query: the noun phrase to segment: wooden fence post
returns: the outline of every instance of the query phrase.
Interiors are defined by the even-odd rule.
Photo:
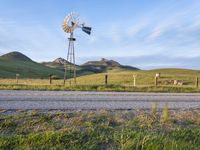
[[[64,76],[63,83],[65,87],[66,80],[67,68],[66,64],[64,64]]]
[[[136,84],[136,75],[133,75],[133,85],[135,88]]]
[[[52,84],[52,74],[49,74],[49,83]]]
[[[106,74],[105,77],[105,85],[109,84],[108,83],[108,74]]]
[[[196,88],[198,88],[198,84],[199,80],[197,76],[196,79],[196,84],[195,82]]]
[[[16,84],[18,84],[18,81],[20,74],[16,74]]]
[[[155,76],[155,86],[157,86],[158,82],[158,78],[159,77]]]

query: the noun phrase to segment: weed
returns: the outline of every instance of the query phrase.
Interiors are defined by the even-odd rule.
[[[165,124],[170,123],[170,115],[169,111],[168,104],[166,103],[163,109],[162,116],[161,120],[162,118],[161,122],[163,123],[167,123]]]
[[[152,102],[152,106],[151,110],[153,115],[156,115],[157,111],[157,105],[158,105],[155,101],[153,104]]]

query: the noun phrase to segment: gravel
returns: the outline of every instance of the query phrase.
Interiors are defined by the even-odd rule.
[[[188,93],[148,93],[114,92],[97,92],[63,91],[28,91],[4,90],[0,90],[0,109],[146,109],[151,108],[152,103],[157,103],[159,108],[163,108],[167,103],[170,109],[187,109],[200,108],[200,94]]]

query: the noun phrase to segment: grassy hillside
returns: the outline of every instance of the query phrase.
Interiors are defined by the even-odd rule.
[[[48,75],[51,74],[55,75],[59,77],[61,77],[63,76],[63,72],[62,71],[50,68],[47,67],[35,62],[29,61],[16,61],[4,60],[0,58],[0,78],[15,78],[16,73],[17,74],[20,74],[20,78],[48,78]]]
[[[107,72],[109,70],[115,70],[117,69],[122,71],[126,70],[138,70],[140,69],[130,66],[126,66],[122,65],[119,63],[113,60],[109,60],[102,58],[101,60],[97,61],[89,61],[81,65],[76,65],[77,72],[77,76],[81,76],[86,75]],[[68,64],[70,63],[66,60],[62,58],[57,58],[57,59],[51,62],[43,62],[44,65],[49,67],[59,69],[64,71],[64,64]]]
[[[76,65],[76,70],[77,76],[87,75],[92,74],[99,73],[102,71],[97,70],[99,69],[87,67]],[[42,64],[48,67],[60,70],[64,72],[64,64],[62,63],[56,62],[58,61],[55,61],[51,62],[43,62]],[[68,64],[67,62],[66,64]]]
[[[136,77],[136,85],[143,86],[149,85],[154,85],[154,78],[156,73],[161,73],[161,76],[159,80],[157,80],[161,83],[165,81],[174,80],[180,80],[184,82],[185,84],[185,86],[194,86],[196,76],[200,77],[200,71],[196,70],[182,69],[176,69],[172,68],[171,70],[170,68],[168,69],[146,70],[147,71],[142,70],[134,71],[125,71],[117,69],[108,71],[108,81],[109,84],[128,85],[133,85],[133,75],[137,76]],[[99,74],[90,75],[79,77],[77,80],[79,84],[102,84],[104,83],[104,79],[105,73],[101,73]]]
[[[16,74],[20,74],[20,78],[37,78],[39,79],[44,78],[48,78],[48,75],[51,74],[57,77],[58,78],[63,78],[64,70],[64,64],[68,64],[70,63],[66,60],[62,58],[58,58],[54,61],[50,62],[37,63],[31,60],[30,58],[19,52],[14,51],[1,56],[0,57],[0,78],[15,78]],[[117,69],[124,70],[137,70],[139,69],[134,67],[128,66],[124,66],[115,61],[103,59],[99,61],[90,61],[82,65],[76,65],[77,75],[77,76],[81,76],[86,75],[99,73],[106,72],[109,70]],[[69,78],[73,75],[70,76],[68,72],[70,71],[67,71],[67,78]]]
[[[20,74],[20,78],[48,78],[49,74],[52,74],[56,76],[61,77],[63,76],[63,72],[59,70],[50,68],[43,65],[35,62],[33,61],[29,58],[21,53],[17,52],[13,52],[0,56],[0,78],[15,78],[16,74]]]

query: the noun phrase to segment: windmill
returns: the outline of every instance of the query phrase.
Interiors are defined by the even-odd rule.
[[[74,33],[75,29],[81,28],[83,32],[84,32],[89,35],[91,34],[91,29],[93,28],[85,26],[85,25],[83,22],[82,25],[79,21],[79,15],[78,15],[74,13],[71,13],[67,15],[64,20],[63,27],[62,25],[64,32],[71,34],[70,35],[69,39],[68,37],[69,42],[67,56],[68,66],[65,61],[64,68],[64,85],[66,80],[67,71],[69,71],[69,78],[71,78],[73,74],[74,81],[76,84],[76,71],[75,58],[74,45],[74,41],[76,41],[76,39],[74,37]],[[70,84],[71,86],[71,82],[70,80]]]

